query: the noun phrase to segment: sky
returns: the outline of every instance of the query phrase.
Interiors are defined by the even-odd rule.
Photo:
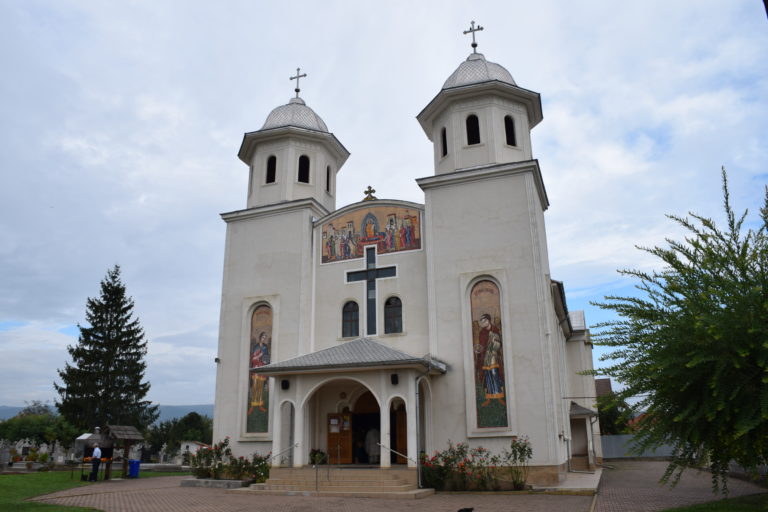
[[[377,197],[423,202],[423,194],[414,179],[433,175],[432,147],[415,118],[470,51],[471,38],[462,34],[473,20],[485,28],[477,35],[478,51],[510,71],[519,86],[541,93],[544,119],[532,132],[533,155],[538,159],[551,205],[545,215],[552,277],[564,282],[570,310],[585,309],[588,325],[611,318],[589,303],[611,294],[632,294],[634,282],[617,274],[619,268],[657,269],[657,262],[635,246],[663,245],[665,239],[684,235],[665,215],[692,212],[722,220],[720,168],[727,167],[733,205],[756,219],[768,179],[768,18],[760,0],[604,2],[531,1],[293,2],[162,0],[142,1],[0,0],[0,405],[22,405],[33,400],[54,401],[57,371],[70,361],[66,346],[77,343],[77,323],[84,323],[86,298],[97,296],[106,271],[117,263],[149,341],[146,378],[153,384],[147,398],[162,405],[213,403],[225,229],[219,214],[245,208],[248,169],[236,156],[244,133],[260,129],[270,110],[289,101],[295,84],[287,78],[302,69],[301,96],[352,154],[337,177],[337,208],[361,200],[368,184],[375,188]]]

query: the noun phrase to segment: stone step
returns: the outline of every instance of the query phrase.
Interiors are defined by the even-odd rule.
[[[370,498],[393,499],[418,499],[425,498],[435,493],[434,489],[416,489],[407,491],[393,492],[369,492],[356,490],[356,491],[313,491],[306,490],[302,491],[290,490],[276,490],[245,488],[232,490],[226,492],[242,492],[252,494],[289,496],[307,496],[330,497],[353,497]]]
[[[395,480],[405,480],[402,476],[397,474],[361,473],[348,472],[344,473],[327,473],[321,470],[316,476],[314,471],[310,473],[287,473],[270,471],[269,478],[278,478],[285,479],[315,481],[315,479],[326,480],[355,480],[378,481],[385,482]]]
[[[291,478],[271,478],[266,482],[271,485],[309,485],[313,487],[316,485],[327,486],[343,485],[347,486],[384,487],[389,487],[399,485],[413,485],[405,481],[397,479],[387,480],[374,480],[352,479],[337,479],[327,480],[325,479],[311,480]]]
[[[345,485],[341,484],[339,485],[319,485],[317,489],[321,492],[337,492],[384,493],[403,492],[415,490],[417,487],[405,484],[389,486],[377,486]],[[313,492],[316,488],[302,485],[267,484],[264,490],[281,491],[306,491]]]

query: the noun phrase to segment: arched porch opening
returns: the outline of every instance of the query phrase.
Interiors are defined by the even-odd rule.
[[[281,404],[279,411],[280,415],[280,424],[284,432],[280,439],[280,442],[278,459],[273,461],[273,464],[284,467],[289,467],[293,465],[294,458],[295,430],[295,408],[292,402],[286,401]]]
[[[380,409],[378,400],[366,385],[356,380],[340,378],[325,382],[314,391],[306,403],[307,416],[309,420],[309,451],[320,454],[328,463],[336,465],[378,465],[380,449],[377,443],[380,442]]]
[[[404,455],[408,455],[407,418],[406,405],[404,399],[397,397],[390,402],[390,446],[393,450],[390,454],[390,462],[393,464],[407,464],[408,460]]]

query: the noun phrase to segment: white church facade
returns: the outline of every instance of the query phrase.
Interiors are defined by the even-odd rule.
[[[544,213],[549,204],[541,169],[532,154],[530,132],[542,119],[540,94],[519,87],[506,69],[473,51],[416,118],[433,145],[434,167],[416,181],[424,192],[424,204],[375,197],[370,187],[365,200],[336,209],[337,176],[350,153],[299,95],[271,111],[262,128],[245,134],[239,154],[250,173],[246,208],[221,215],[227,225],[214,418],[214,440],[229,436],[235,454],[273,453],[274,465],[300,467],[311,464],[310,453],[321,453],[333,464],[415,468],[420,454],[445,449],[449,442],[465,442],[499,453],[515,437],[527,436],[533,449],[531,481],[543,484],[561,482],[578,459],[585,469],[599,462],[601,454],[594,402],[594,379],[579,373],[592,368],[592,347],[582,312],[568,312],[563,285],[550,277]]]

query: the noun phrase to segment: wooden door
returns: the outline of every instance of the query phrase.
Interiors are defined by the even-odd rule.
[[[400,453],[407,454],[407,431],[406,412],[404,408],[400,408],[395,412],[396,422],[396,443],[395,450]],[[397,454],[396,459],[396,463],[401,464],[407,464],[407,459]]]
[[[329,463],[334,464],[352,464],[352,437],[351,414],[347,413],[342,414],[336,413],[329,413],[327,422],[328,442],[327,446]]]

